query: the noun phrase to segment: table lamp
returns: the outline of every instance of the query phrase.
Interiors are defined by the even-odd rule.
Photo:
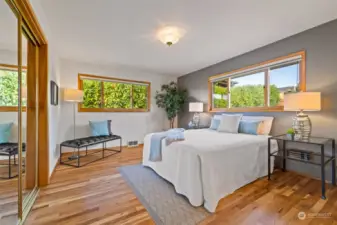
[[[194,112],[194,117],[193,115],[192,123],[193,127],[197,127],[198,129],[200,122],[200,113],[203,112],[203,103],[201,102],[192,102],[190,103],[189,104],[189,112]]]
[[[299,92],[297,93],[293,93],[285,94],[284,99],[284,111],[297,111],[296,117],[293,118],[293,128],[295,132],[296,138],[304,140],[308,140],[310,137],[312,129],[312,125],[310,119],[308,115],[304,114],[304,111],[321,111],[321,92]]]

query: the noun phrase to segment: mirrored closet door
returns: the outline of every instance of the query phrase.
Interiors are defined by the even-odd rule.
[[[22,58],[21,87],[21,119],[22,129],[21,127],[22,135],[22,169],[21,171],[22,175],[21,180],[22,186],[23,206],[29,205],[29,201],[37,186],[37,171],[38,167],[37,152],[37,131],[38,123],[37,115],[38,117],[37,104],[37,78],[36,74],[37,58],[35,43],[30,38],[29,34],[22,28],[21,40]]]
[[[0,178],[0,224],[15,224],[18,222],[19,176],[19,156],[18,158],[19,151],[18,146],[19,138],[18,103],[19,99],[18,94],[19,90],[18,69],[18,19],[6,2],[7,1],[0,1],[0,28],[1,32],[0,39]]]
[[[1,31],[0,40],[0,225],[22,224],[36,198],[38,189],[38,98],[38,47],[34,38],[19,12],[14,2],[0,0],[0,27]]]

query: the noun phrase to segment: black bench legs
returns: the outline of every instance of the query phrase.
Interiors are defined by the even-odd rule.
[[[60,164],[76,167],[78,168],[89,164],[108,157],[116,154],[122,152],[122,137],[115,135],[106,138],[102,138],[102,140],[95,139],[95,137],[92,138],[96,141],[91,142],[87,141],[91,137],[74,140],[68,141],[61,143],[60,148]],[[68,157],[68,160],[62,160],[62,147],[68,147],[72,148],[77,149],[77,154],[75,150],[72,157]],[[113,141],[115,140],[119,140],[119,151],[114,148],[107,148],[107,142]],[[102,144],[102,148],[88,151],[88,147],[100,144]],[[80,149],[85,148],[85,154],[81,153]],[[85,140],[88,142],[83,143],[83,140]],[[74,144],[75,143],[79,146],[75,146]],[[93,156],[91,161],[90,156]],[[101,158],[99,156],[101,152]],[[109,152],[109,154],[106,153]],[[82,163],[81,161],[82,158]]]

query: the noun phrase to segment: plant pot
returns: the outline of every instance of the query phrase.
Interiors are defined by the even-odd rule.
[[[294,140],[295,136],[295,134],[286,134],[287,138],[291,140]]]

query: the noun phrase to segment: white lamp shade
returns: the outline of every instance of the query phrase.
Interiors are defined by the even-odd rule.
[[[63,92],[63,100],[67,102],[83,102],[83,92],[82,90],[74,89],[64,89]]]
[[[305,111],[317,111],[321,110],[321,93],[319,92],[299,92],[297,93],[285,94],[284,97],[284,111],[298,111],[302,110]]]
[[[203,112],[203,103],[201,102],[193,102],[189,103],[189,112]]]

